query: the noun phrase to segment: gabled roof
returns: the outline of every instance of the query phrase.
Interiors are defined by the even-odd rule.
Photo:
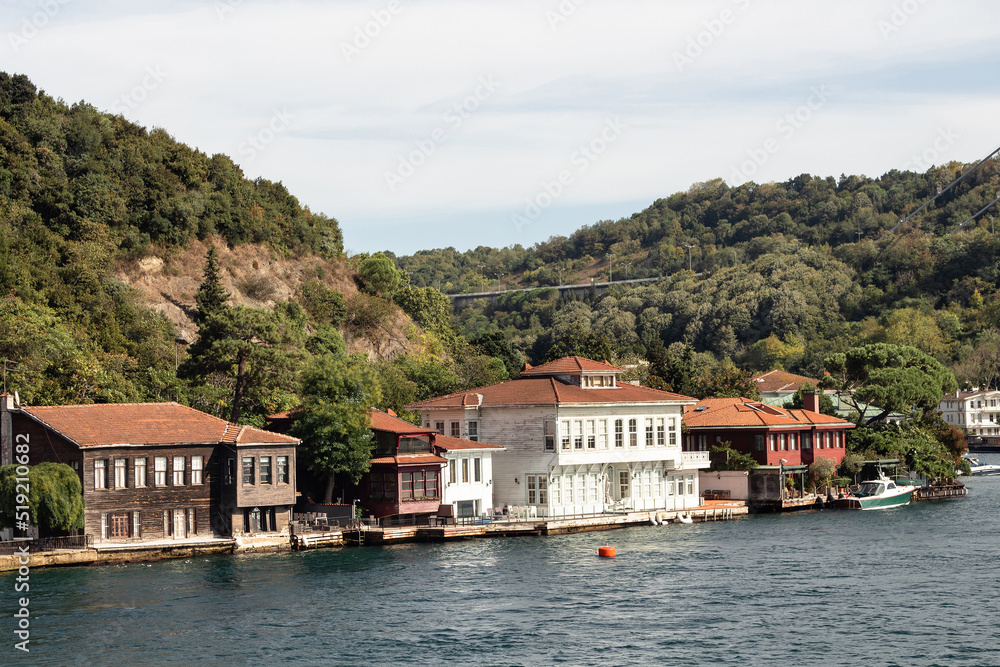
[[[391,456],[374,458],[370,461],[373,464],[413,465],[434,464],[446,464],[447,460],[442,457],[431,454],[421,454],[417,455],[407,455]]]
[[[36,406],[22,407],[21,411],[81,447],[121,445],[165,445],[229,443],[234,444],[299,444],[299,439],[249,426],[237,425],[175,402],[165,403],[73,405],[67,406]]]
[[[465,450],[501,450],[505,449],[503,446],[457,438],[449,436],[437,435],[434,441],[434,445],[439,448],[446,451]]]
[[[818,425],[852,428],[853,424],[842,419],[811,411],[795,409],[786,409],[743,398],[713,398],[702,400],[683,416],[683,421],[689,428],[750,427],[800,427]]]
[[[424,400],[408,405],[406,409],[417,410],[440,408],[461,408],[467,405],[468,395],[482,394],[483,398],[481,407],[486,408],[521,405],[595,404],[618,403],[695,403],[697,399],[678,394],[630,384],[622,384],[613,388],[584,388],[563,382],[551,377],[524,377],[517,379]]]
[[[372,408],[369,412],[371,421],[370,425],[372,429],[402,435],[418,435],[435,433],[435,429],[430,429],[417,426],[384,412]]]
[[[623,370],[604,361],[600,362],[577,356],[564,357],[535,367],[526,366],[520,374],[520,378],[556,375],[574,375],[585,371],[600,372],[619,372]]]
[[[804,384],[808,383],[814,387],[818,387],[820,381],[816,379],[794,374],[781,370],[773,370],[753,377],[752,381],[756,383],[757,388],[761,393],[782,391],[791,392],[795,392]]]

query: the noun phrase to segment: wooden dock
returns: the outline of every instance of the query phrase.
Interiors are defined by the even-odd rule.
[[[293,536],[293,548],[300,550],[336,546],[364,546],[414,542],[435,542],[488,537],[540,536],[611,530],[633,526],[678,523],[681,515],[688,515],[693,522],[730,520],[748,513],[746,505],[738,500],[711,503],[684,511],[651,511],[608,514],[574,518],[550,518],[546,517],[517,520],[513,519],[463,525],[431,526],[367,527],[319,533],[308,533]]]

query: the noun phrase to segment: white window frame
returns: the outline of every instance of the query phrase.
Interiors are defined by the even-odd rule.
[[[167,456],[158,456],[154,458],[154,485],[158,487],[167,486]]]
[[[107,459],[94,459],[94,490],[107,490]]]
[[[146,457],[139,457],[134,460],[134,486],[137,488],[141,488],[146,486],[147,478],[147,461]]]
[[[173,486],[185,486],[185,480],[186,456],[174,456],[172,459],[172,472]],[[180,466],[178,470],[178,462],[180,462]]]
[[[203,483],[204,456],[191,456],[191,468],[190,479],[192,485],[199,485]]]

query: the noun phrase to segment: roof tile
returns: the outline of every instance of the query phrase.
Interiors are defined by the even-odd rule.
[[[117,445],[165,445],[194,443],[213,444],[221,442],[245,444],[298,444],[300,439],[247,426],[242,427],[178,403],[164,403],[71,405],[67,406],[23,406],[22,411],[82,447]]]

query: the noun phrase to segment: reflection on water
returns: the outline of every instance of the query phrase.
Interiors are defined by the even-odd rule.
[[[730,522],[629,528],[611,532],[537,538],[484,539],[445,544],[420,544],[261,555],[204,557],[150,564],[32,571],[31,577],[32,641],[31,664],[189,664],[193,662],[344,664],[657,664],[1000,665],[1000,648],[993,632],[1000,623],[1000,530],[1000,477],[969,479],[970,497],[873,512],[819,512],[753,517]],[[607,542],[617,547],[617,559],[598,559],[596,549]],[[13,579],[6,575],[0,585],[12,591]]]

